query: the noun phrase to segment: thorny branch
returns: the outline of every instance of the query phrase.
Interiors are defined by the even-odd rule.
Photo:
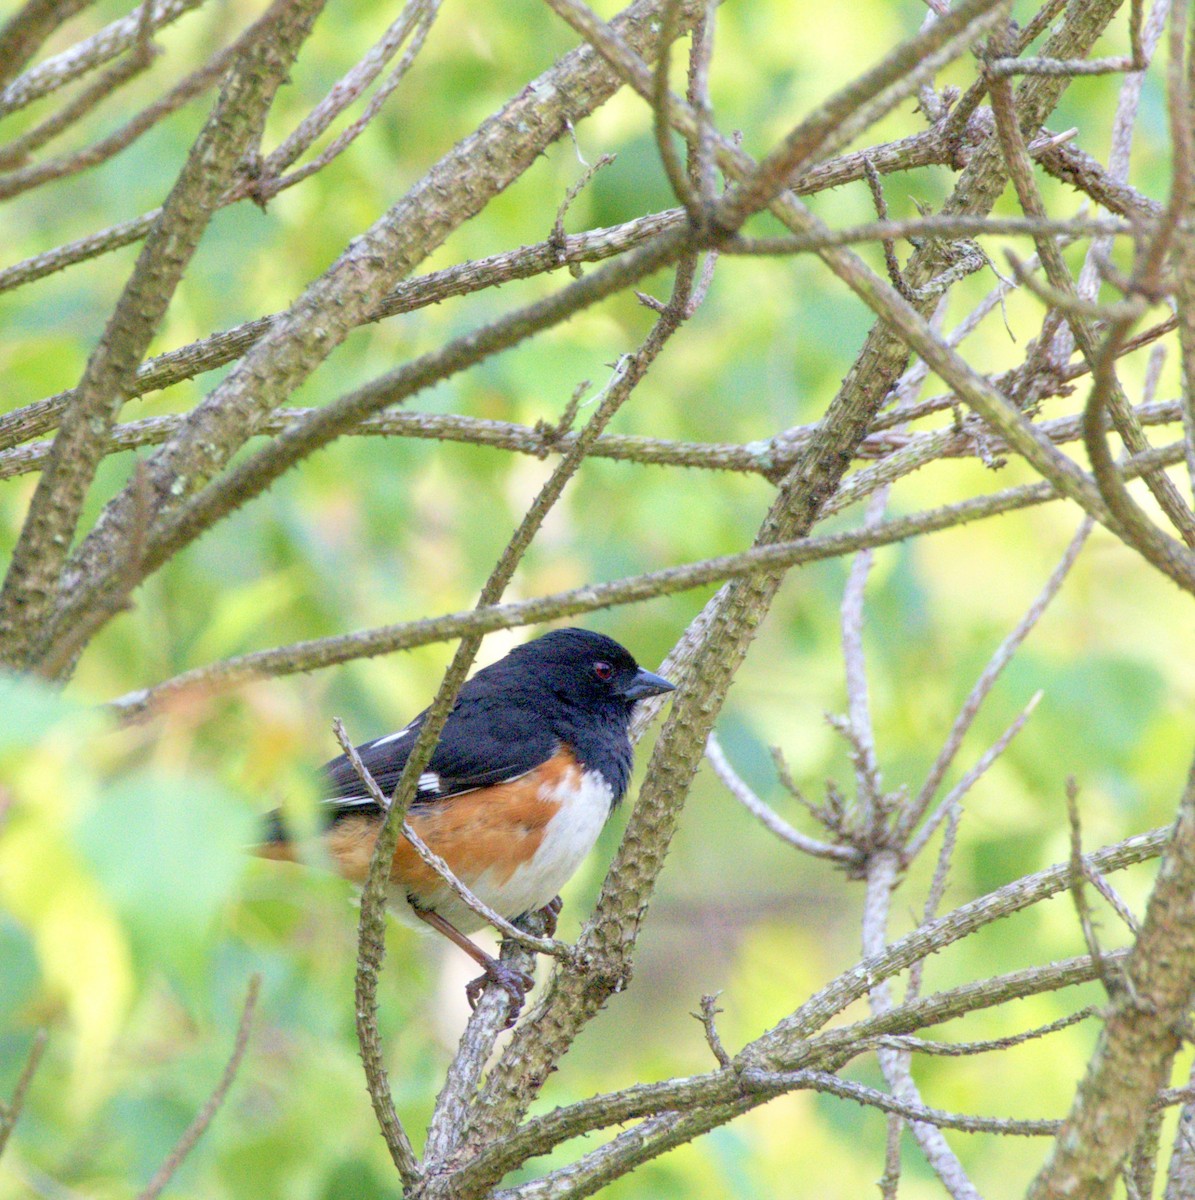
[[[962,501],[922,514],[889,520],[861,533],[831,534],[760,546],[744,552],[536,598],[315,640],[252,653],[187,672],[154,687],[127,694],[111,702],[115,710],[128,718],[143,718],[170,697],[192,691],[208,693],[233,687],[253,679],[322,668],[355,659],[443,641],[470,631],[486,632],[538,623],[671,594],[740,576],[842,556],[1059,498],[1048,483],[1022,485],[980,498]],[[1175,443],[1152,457],[1151,462],[1173,464],[1182,461],[1183,445]]]
[[[191,69],[117,130],[53,159],[29,159],[63,131],[80,128],[159,54],[152,36],[201,0],[154,0],[55,56],[28,66],[56,27],[87,5],[28,2],[0,30],[0,116],[53,95],[58,107],[0,148],[0,199],[76,175],[116,154],[223,76],[221,99],[163,207],[0,270],[5,291],[144,239],[142,258],[79,385],[0,415],[0,478],[40,471],[38,489],[0,596],[0,638],[6,662],[61,677],[143,579],[336,436],[454,439],[495,452],[561,456],[470,611],[281,647],[197,668],[114,702],[126,717],[148,717],[167,699],[457,637],[459,646],[393,797],[377,797],[387,813],[361,906],[357,987],[358,1028],[369,1092],[404,1189],[422,1198],[585,1196],[650,1159],[787,1091],[811,1088],[890,1115],[884,1195],[899,1189],[899,1124],[904,1121],[952,1196],[978,1196],[941,1130],[1048,1136],[1061,1124],[947,1113],[924,1102],[912,1078],[912,1055],[997,1052],[1091,1016],[1089,1008],[996,1040],[932,1043],[921,1032],[936,1022],[1099,977],[1112,1004],[1096,1059],[1033,1195],[1104,1195],[1118,1174],[1149,1190],[1160,1105],[1191,1100],[1164,1087],[1190,992],[1192,783],[1173,834],[1154,832],[1084,856],[1075,819],[1071,861],[940,915],[966,794],[1028,720],[1034,700],[940,799],[976,714],[1099,523],[1184,587],[1195,592],[1195,518],[1166,469],[1194,458],[1195,270],[1188,237],[1193,188],[1187,3],[1172,6],[1167,77],[1174,158],[1171,196],[1162,204],[1128,182],[1128,153],[1142,80],[1167,18],[1167,3],[1127,5],[1128,55],[1090,57],[1118,5],[1048,1],[1016,31],[997,0],[934,1],[920,31],[801,118],[755,162],[722,130],[710,92],[716,6],[691,0],[640,0],[608,26],[576,0],[548,0],[585,41],[446,156],[289,308],[145,360],[145,352],[212,212],[247,198],[262,204],[348,153],[410,70],[437,18],[437,0],[415,0],[270,153],[259,148],[273,94],[310,31],[319,3],[278,0],[251,30]],[[680,641],[671,668],[682,681],[620,851],[575,949],[490,914],[406,826],[402,815],[484,633],[716,583],[724,584]],[[863,959],[736,1053],[724,1045],[709,996],[700,1017],[717,1069],[691,1078],[637,1085],[529,1118],[526,1111],[582,1027],[631,976],[634,945],[701,755],[736,799],[787,844],[865,881]],[[873,548],[1064,497],[1087,514],[1061,565],[976,683],[919,788],[884,788],[883,741],[872,724],[864,655],[864,591]],[[874,313],[877,322],[823,418],[744,445],[625,436],[606,427],[707,288],[716,259],[812,253]],[[491,1062],[506,1003],[493,989],[479,1003],[437,1103],[422,1163],[393,1106],[376,1020],[387,864],[401,835],[508,939],[506,953],[553,955],[559,963],[534,1011]],[[724,753],[712,726],[735,673],[790,567],[858,553],[842,609],[849,715],[837,721],[855,764],[855,795],[808,805],[824,836],[801,833],[749,787]],[[606,583],[503,603],[505,588],[570,478],[599,455],[634,464],[739,472],[768,480],[771,506],[752,548]],[[577,235],[565,234],[562,214],[593,171],[572,189],[544,242],[412,277],[413,268],[626,82],[644,99],[664,173],[682,206]],[[594,416],[573,434],[579,390],[557,424],[515,425],[456,414],[395,412],[398,403],[664,269],[676,270],[676,285],[646,343],[619,367]],[[282,406],[353,328],[567,266],[574,282],[316,409]],[[920,996],[926,956],[1070,887],[1083,920],[1088,957]],[[882,516],[890,488],[924,466],[968,456],[995,467],[1013,454],[1037,479],[912,515]],[[1113,150],[1106,165],[1045,123],[1072,79],[1124,72]],[[1047,305],[1040,336],[1003,370],[977,370],[963,355],[963,343],[1015,286],[1032,289]],[[990,265],[992,253],[971,238],[1031,236],[1037,256],[943,336],[941,315],[962,279]],[[893,218],[881,178],[935,164],[959,173],[941,212]],[[123,403],[231,363],[233,372],[191,411],[116,424]],[[888,930],[896,888],[942,827],[946,830],[919,926],[897,939]],[[829,230],[796,197],[866,180],[879,221]],[[85,499],[105,455],[157,446],[90,531],[79,527]],[[1162,357],[1152,359],[1142,396],[1130,394],[1131,356],[1176,334],[1182,353],[1182,398],[1155,403]],[[220,1105],[244,1052],[256,987],[251,989],[226,1077],[144,1195],[158,1195]],[[1163,869],[1140,928],[1104,873],[1166,851]],[[539,1178],[499,1192],[503,1175],[574,1137],[639,1122]],[[1129,953],[1099,950],[1086,907],[1085,880],[1110,901],[1137,940]],[[884,144],[847,149],[912,96],[930,128]],[[1112,216],[1049,210],[1038,171],[1072,185]],[[815,523],[869,496],[869,513],[854,531],[814,535]],[[844,1065],[876,1054],[891,1095],[839,1076]],[[975,51],[971,88],[935,90],[936,69]],[[0,1111],[0,1150],[9,1136],[41,1049],[36,1045],[10,1105]],[[1128,490],[1141,477],[1181,540],[1162,532]],[[1109,263],[1106,238],[1132,238],[1136,266],[1127,276]],[[1083,375],[1091,375],[1086,405],[1040,414],[1044,401],[1066,402]],[[669,67],[689,39],[686,95],[673,95]],[[788,232],[763,238],[743,225],[767,208]],[[1195,1158],[1179,1138],[1171,1169],[1176,1195]],[[1183,422],[1181,438],[1155,450],[1145,427]],[[1133,323],[1159,301],[1176,312],[1133,338]],[[830,1029],[826,1023],[867,995],[873,1015]],[[850,247],[879,242],[887,278],[872,271]],[[1094,237],[1077,284],[1063,250]],[[990,215],[1009,180],[1021,215]],[[1083,437],[1090,474],[1059,448]],[[318,145],[372,85],[360,116]],[[1107,440],[1106,413],[1126,448],[1118,463]],[[947,391],[919,398],[931,370]],[[900,1002],[891,982],[907,969],[911,984]],[[1100,279],[1125,299],[1100,299]]]

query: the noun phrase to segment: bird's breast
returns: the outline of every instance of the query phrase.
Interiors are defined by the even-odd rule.
[[[411,813],[409,822],[431,849],[444,858],[456,875],[484,902],[508,919],[542,907],[558,893],[592,848],[611,810],[614,790],[599,771],[586,768],[567,750],[516,780],[445,799]],[[466,933],[483,927],[483,923],[404,839],[395,854],[391,880],[396,900],[410,898],[422,908],[434,910]],[[352,836],[347,828],[341,837]]]

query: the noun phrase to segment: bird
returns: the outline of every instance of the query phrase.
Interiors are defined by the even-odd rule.
[[[579,627],[549,631],[475,673],[461,688],[406,816],[411,827],[477,897],[509,921],[540,910],[552,932],[560,909],[559,891],[591,850],[605,822],[627,793],[634,760],[628,725],[637,702],[676,689],[666,678],[641,668],[629,652],[614,639]],[[456,943],[484,972],[468,984],[465,994],[474,1008],[486,985],[494,983],[509,995],[508,1024],[513,1023],[533,982],[531,977],[487,953],[467,936],[486,925],[402,837],[389,872],[388,906],[402,916],[414,916]],[[360,885],[365,879],[385,812],[366,790],[347,754],[322,767],[324,844],[337,872]],[[394,791],[426,715],[426,709],[397,731],[356,746],[361,761],[387,797]],[[279,812],[268,817],[267,836],[258,852],[269,858],[294,860],[296,851]]]

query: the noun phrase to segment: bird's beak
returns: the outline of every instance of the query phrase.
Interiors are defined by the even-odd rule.
[[[622,695],[629,700],[637,700],[675,690],[675,686],[664,678],[641,668],[626,686],[622,690]]]

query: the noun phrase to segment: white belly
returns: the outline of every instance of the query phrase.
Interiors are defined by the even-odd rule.
[[[563,783],[543,797],[557,801],[561,806],[547,825],[542,839],[531,859],[503,878],[493,869],[471,881],[471,891],[501,916],[510,919],[541,908],[557,895],[593,847],[611,810],[612,791],[598,772],[582,772],[579,786]],[[485,928],[487,924],[446,887],[434,904],[434,910],[464,934]],[[394,891],[389,904],[400,917],[412,916],[405,895]]]

